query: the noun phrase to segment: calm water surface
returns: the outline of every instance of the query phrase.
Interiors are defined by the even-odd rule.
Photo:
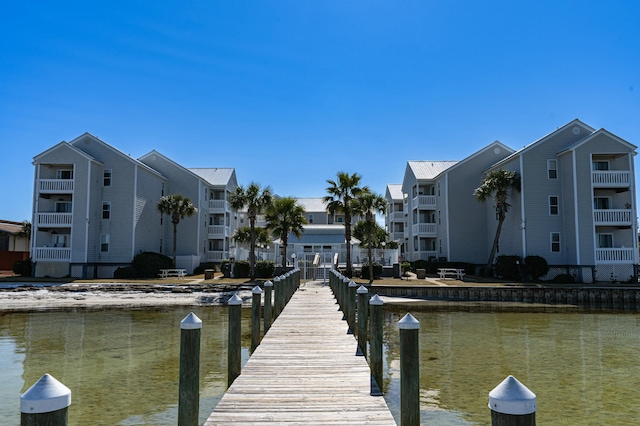
[[[569,313],[512,313],[410,312],[420,321],[421,373],[421,417],[424,424],[451,425],[489,424],[488,392],[511,373],[538,395],[537,424],[578,425],[627,425],[640,423],[640,363],[638,350],[640,343],[639,314]],[[45,373],[49,373],[73,390],[69,415],[69,425],[175,425],[177,420],[180,321],[192,310],[203,320],[201,351],[201,424],[205,421],[226,389],[226,368],[227,312],[224,306],[192,309],[16,313],[0,315],[0,424],[19,424],[19,396]],[[399,340],[397,322],[405,313],[387,311],[385,319],[385,390],[388,403],[397,417],[399,407]],[[249,309],[243,309],[243,347],[250,344]],[[249,356],[243,349],[244,360]]]

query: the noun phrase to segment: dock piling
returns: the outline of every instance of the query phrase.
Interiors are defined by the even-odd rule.
[[[262,296],[263,291],[259,286],[255,286],[252,291],[252,329],[251,347],[250,349],[251,353],[256,349],[260,342],[260,332]]]
[[[537,409],[536,395],[514,377],[514,376],[510,375],[504,380],[489,393],[489,407],[491,410],[491,421],[492,426],[536,426],[535,413]]]
[[[408,312],[398,323],[398,327],[400,331],[400,384],[401,426],[416,426],[420,425],[420,406],[419,393],[420,389],[419,376],[419,332],[420,322]]]
[[[228,300],[228,313],[229,317],[228,332],[228,385],[229,387],[240,374],[241,370],[241,310],[242,300],[236,293]]]
[[[179,394],[178,421],[178,426],[197,426],[199,422],[199,378],[200,348],[202,321],[192,312],[183,319],[180,324],[181,333],[180,346]]]
[[[42,425],[53,426],[66,426],[68,423],[68,408],[71,403],[71,390],[52,376],[46,373],[20,397],[21,422],[21,426],[38,426]]]

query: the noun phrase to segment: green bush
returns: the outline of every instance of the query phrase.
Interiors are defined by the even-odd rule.
[[[379,278],[382,274],[383,270],[383,266],[379,263],[374,261],[373,266],[373,272],[374,278]],[[363,265],[362,268],[361,277],[364,279],[369,279],[369,265]]]
[[[257,262],[255,270],[256,277],[261,278],[273,278],[275,271],[275,262],[270,260],[261,260]]]
[[[249,278],[250,276],[250,264],[248,261],[244,260],[237,260],[239,261],[235,261],[235,278]]]
[[[32,268],[32,263],[31,259],[26,259],[28,260],[21,260],[14,262],[13,267],[13,272],[18,275],[24,276],[25,277],[29,277],[31,276]]]
[[[525,268],[526,274],[530,276],[535,280],[547,274],[550,268],[547,262],[543,257],[534,255],[530,255],[525,257]]]
[[[197,275],[204,274],[204,271],[210,269],[214,270],[215,273],[216,269],[216,264],[213,262],[203,262],[205,263],[200,263],[200,265],[194,269],[193,275]]]
[[[495,271],[497,276],[501,277],[508,280],[522,280],[519,267],[522,262],[521,257],[516,255],[501,255],[497,257],[496,262]]]
[[[113,276],[113,278],[120,279],[133,279],[137,278],[137,272],[135,268],[131,266],[127,267],[120,267],[115,270]]]
[[[561,284],[573,284],[575,283],[575,279],[572,275],[568,274],[559,274],[552,279],[551,282]]]
[[[409,262],[405,261],[403,261],[400,266],[401,268],[402,275],[405,276],[411,269],[411,265]]]
[[[135,256],[132,263],[132,267],[136,270],[138,278],[158,278],[161,269],[171,269],[173,265],[172,259],[160,253],[148,252],[144,252]]]

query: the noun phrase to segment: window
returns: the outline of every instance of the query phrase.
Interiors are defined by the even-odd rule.
[[[100,237],[100,251],[103,252],[108,252],[109,250],[109,242],[110,238],[109,234],[101,234]]]
[[[309,214],[308,217],[308,222],[309,224],[313,224],[314,218],[313,214]]]
[[[71,169],[60,169],[56,171],[56,178],[59,179],[73,179],[73,170]]]
[[[112,170],[110,169],[106,169],[108,170],[104,170],[103,175],[103,186],[107,187],[110,186],[111,186]]]
[[[613,234],[607,234],[603,233],[601,234],[597,234],[598,238],[598,248],[613,248]]]
[[[336,219],[336,223],[344,223],[344,217],[342,216],[338,216]]]
[[[68,201],[59,201],[55,203],[55,212],[58,213],[71,213],[72,211],[72,202]]]
[[[547,160],[548,178],[551,179],[557,179],[557,160],[553,159],[549,159],[551,160]]]
[[[559,211],[559,205],[558,207],[559,199],[557,196],[549,196],[549,214],[552,215],[558,215]]]
[[[53,247],[59,247],[57,248],[64,247],[68,247],[68,239],[69,235],[65,234],[57,234],[52,236]]]
[[[102,209],[102,219],[110,219],[110,215],[111,207],[110,202],[103,202]]]
[[[611,199],[608,197],[594,197],[594,209],[610,209],[610,203]]]
[[[604,171],[609,170],[609,162],[607,161],[593,161],[592,164],[592,170],[595,171]]]
[[[560,233],[556,232],[552,232],[550,235],[551,247],[551,251],[554,252],[560,252]]]

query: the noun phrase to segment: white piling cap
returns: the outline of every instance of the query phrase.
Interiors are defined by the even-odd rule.
[[[343,276],[343,282],[347,283],[351,280],[349,278],[345,276],[344,278]]]
[[[375,295],[371,297],[368,304],[376,306],[379,305],[383,305],[384,302],[382,300],[378,295],[379,294],[373,294]]]
[[[489,408],[493,411],[504,414],[517,415],[524,415],[533,413],[537,411],[536,395],[514,377],[514,376],[510,375],[504,380],[489,393]]]
[[[259,287],[261,286],[256,285],[252,290],[252,294],[262,294],[263,292],[263,290]]]
[[[352,280],[350,280],[349,283],[348,287],[355,287],[358,285]]]
[[[409,330],[418,329],[420,328],[420,324],[418,320],[409,313],[408,313],[396,324],[398,324],[398,328],[402,330]]]
[[[273,287],[273,283],[272,282],[268,280],[268,282],[267,280],[264,284],[265,287]]]
[[[274,278],[274,285],[276,282],[280,282],[281,280],[280,276],[278,276]]]
[[[368,289],[365,286],[361,285],[356,291],[357,294],[366,294],[368,293]]]
[[[200,318],[196,316],[192,311],[189,315],[188,315],[181,321],[180,326],[181,329],[201,329],[202,327],[202,322]]]
[[[238,293],[234,293],[234,294],[228,301],[228,305],[241,305],[242,303],[242,299],[236,294]]]
[[[20,409],[22,413],[30,414],[47,413],[59,410],[68,407],[71,403],[71,390],[49,374],[45,374],[20,397]]]

